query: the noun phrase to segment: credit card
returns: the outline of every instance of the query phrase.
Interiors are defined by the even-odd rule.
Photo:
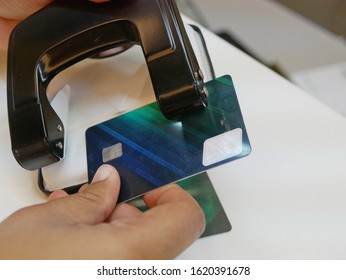
[[[230,231],[232,228],[231,224],[227,216],[216,192],[206,172],[204,172],[177,182],[176,183],[191,195],[197,202],[203,210],[206,222],[206,226],[204,231],[200,237],[205,237]],[[148,209],[141,197],[128,201],[142,211],[147,211]]]
[[[123,202],[143,194],[158,187],[189,177],[220,165],[248,155],[251,151],[249,140],[231,77],[226,75],[206,83],[205,85],[208,90],[208,105],[204,110],[190,114],[179,121],[170,121],[163,116],[156,102],[147,105],[89,128],[86,132],[86,141],[88,172],[88,178],[90,182],[99,166],[105,163],[112,165],[118,170],[121,178],[121,188],[118,202]]]

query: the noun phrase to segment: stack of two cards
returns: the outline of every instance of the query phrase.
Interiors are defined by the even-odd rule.
[[[89,128],[86,132],[86,141],[88,172],[89,181],[91,181],[98,167],[105,163],[113,165],[118,171],[121,177],[121,188],[118,203],[130,200],[140,208],[146,207],[139,197],[143,194],[156,188],[170,183],[175,182],[189,192],[200,204],[206,216],[207,226],[203,236],[229,231],[231,226],[208,176],[205,171],[209,169],[248,155],[251,150],[248,137],[233,84],[231,76],[224,76],[205,83],[209,93],[208,100],[208,106],[202,111],[191,114],[178,121],[169,121],[161,113],[156,103],[153,103]]]

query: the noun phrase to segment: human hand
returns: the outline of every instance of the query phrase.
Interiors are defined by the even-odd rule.
[[[0,224],[0,259],[169,259],[177,256],[200,236],[205,226],[204,214],[195,200],[186,192],[176,185],[172,184],[155,190],[144,195],[143,199],[150,209],[144,212],[129,204],[123,203],[114,207],[119,193],[120,181],[118,174],[113,167],[104,164],[96,173],[93,182],[89,185],[84,185],[78,193],[70,195],[61,190],[52,193],[46,203],[24,208],[14,213]]]
[[[8,40],[11,32],[15,25],[25,18],[29,16],[40,9],[54,1],[52,0],[0,0],[0,50],[6,50],[8,46]],[[110,0],[89,0],[95,2],[106,2]]]

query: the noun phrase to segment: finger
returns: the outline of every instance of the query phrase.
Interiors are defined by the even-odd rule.
[[[48,201],[52,201],[56,199],[68,196],[68,194],[63,190],[57,190],[53,192],[48,196]]]
[[[165,196],[164,193],[172,188],[176,189],[177,188],[181,189],[180,188],[178,185],[174,184],[170,184],[154,190],[145,194],[143,197],[143,199],[146,205],[150,208],[152,208],[156,206],[162,199],[166,198],[166,194]],[[172,196],[169,198],[170,202],[173,202],[180,199],[179,197],[175,195],[174,197]],[[180,195],[185,195],[185,193],[180,193],[179,191]]]
[[[203,232],[205,228],[205,219],[203,211],[195,200],[186,192],[177,185],[171,185],[157,189],[143,196],[143,198],[147,205],[152,208],[142,214],[144,221],[141,228],[141,238],[142,242],[137,246],[145,246],[142,251],[146,251],[144,258],[157,258],[161,259],[174,258],[194,242]]]
[[[96,173],[92,183],[86,188],[78,193],[54,200],[42,205],[41,207],[46,207],[45,211],[49,212],[52,221],[59,223],[63,222],[71,224],[79,223],[84,224],[95,224],[103,222],[110,216],[115,206],[118,197],[120,186],[120,179],[116,170],[111,165],[102,165]]]
[[[79,188],[78,192],[80,192],[84,190],[88,187],[89,187],[89,184],[85,184],[83,185]]]
[[[143,212],[134,206],[127,203],[123,203],[116,206],[113,212],[108,219],[109,222],[118,221],[124,219],[129,219],[141,217],[141,216],[143,213]]]

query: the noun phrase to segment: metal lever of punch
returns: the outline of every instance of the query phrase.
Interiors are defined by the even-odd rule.
[[[64,156],[64,125],[51,106],[46,95],[47,86],[56,75],[68,67],[84,59],[110,49],[131,44],[139,44],[143,51],[158,104],[165,117],[169,119],[178,119],[187,114],[204,108],[207,103],[207,92],[203,82],[203,76],[185,30],[177,7],[174,0],[121,0],[98,3],[82,0],[58,0],[21,22],[12,32],[8,50],[8,113],[13,155],[20,165],[29,170],[35,170],[59,161]]]

